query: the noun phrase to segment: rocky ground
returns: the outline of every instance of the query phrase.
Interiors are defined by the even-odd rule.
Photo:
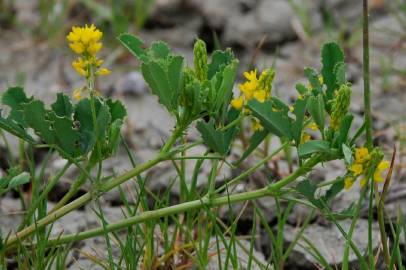
[[[259,69],[275,63],[277,74],[273,93],[288,101],[295,93],[294,86],[297,81],[304,81],[303,68],[307,66],[320,67],[320,43],[338,37],[345,50],[349,73],[348,77],[353,86],[353,98],[351,109],[356,115],[357,126],[362,122],[362,78],[361,5],[350,0],[328,0],[326,8],[322,6],[322,1],[307,1],[307,19],[310,31],[306,31],[297,13],[286,0],[157,0],[145,27],[139,34],[147,43],[160,38],[165,41],[175,50],[188,56],[190,64],[193,43],[196,37],[204,38],[212,50],[215,43],[212,33],[216,33],[222,47],[231,47],[241,60],[239,75],[252,63]],[[387,205],[389,215],[395,218],[398,205],[406,215],[406,179],[404,143],[406,139],[406,92],[406,29],[400,25],[391,11],[393,1],[376,0],[371,2],[371,77],[373,116],[376,142],[382,144],[389,159],[395,145],[398,150],[397,164]],[[9,30],[0,30],[0,91],[13,84],[23,82],[27,92],[52,102],[57,91],[69,93],[83,83],[71,69],[72,56],[64,43],[51,43],[35,39],[23,29],[25,24],[36,24],[39,16],[30,1],[17,1],[17,19],[22,22],[21,31]],[[150,93],[137,69],[137,64],[117,42],[103,50],[113,74],[98,81],[98,87],[103,94],[121,98],[126,104],[129,117],[124,131],[129,144],[134,150],[138,162],[146,161],[158,151],[173,127],[173,121]],[[304,234],[323,248],[324,256],[333,264],[339,264],[344,240],[336,228],[317,217]],[[97,226],[98,220],[90,206],[66,216],[53,227],[56,235],[59,231],[74,232]],[[77,245],[71,259],[70,269],[77,269],[78,263],[85,269],[94,269],[84,253],[104,254],[104,241],[96,238]],[[16,228],[20,217],[18,200],[10,194],[0,200],[0,226],[4,232]],[[152,191],[162,190],[175,173],[170,164],[162,164],[147,173],[153,181],[149,187]],[[102,198],[107,219],[117,220],[122,216],[118,191],[112,191]],[[313,269],[314,259],[306,253],[303,247],[297,246],[293,261],[288,261],[289,269]],[[132,166],[123,149],[116,157],[106,162],[105,173],[121,173]],[[344,170],[343,164],[333,163],[312,172],[312,178],[320,180],[333,179]],[[295,225],[309,212],[300,206],[294,208],[285,234],[287,243],[293,240]],[[358,197],[359,189],[355,187],[339,196],[333,204],[334,209],[344,209]],[[50,199],[50,207],[67,189],[77,173],[74,169],[66,174]],[[362,219],[358,224],[355,241],[358,245],[366,247],[367,220]],[[275,219],[272,199],[261,199],[259,203],[269,218],[270,225]],[[323,23],[323,8],[331,10],[336,26],[329,31]],[[262,239],[257,252],[258,259],[264,260],[269,254],[268,239]],[[243,183],[251,189],[260,187],[262,174],[258,173]],[[63,166],[63,161],[54,158],[49,172]],[[199,184],[203,184],[210,168],[203,168]],[[287,173],[286,164],[279,160],[280,176]],[[248,206],[242,220],[249,224],[250,212]],[[192,129],[189,134],[190,139],[198,138],[197,133]],[[223,173],[226,178],[235,172],[224,169]],[[179,194],[175,187],[172,194],[175,202]],[[10,137],[11,144],[17,148],[17,142]],[[244,205],[236,205],[234,211],[239,211]],[[348,221],[343,221],[343,227],[349,226]],[[377,225],[373,225],[378,238]]]

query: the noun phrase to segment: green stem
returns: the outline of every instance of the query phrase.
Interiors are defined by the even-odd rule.
[[[52,239],[48,242],[49,246],[54,246],[73,242],[82,240],[118,230],[140,223],[158,219],[164,217],[193,210],[199,209],[203,207],[214,207],[256,199],[268,196],[272,196],[283,187],[291,183],[299,177],[311,171],[313,167],[321,161],[320,156],[314,156],[307,161],[304,165],[287,177],[277,182],[260,189],[216,198],[203,197],[203,198],[159,209],[144,212],[136,216],[124,219],[118,222],[109,224],[103,228],[98,228],[79,233],[71,234]],[[7,248],[11,248],[10,240],[6,244]],[[81,198],[87,195],[85,193]],[[42,224],[38,224],[37,227],[41,225]]]
[[[67,193],[63,196],[61,200],[59,200],[57,204],[53,207],[50,213],[52,213],[59,209],[68,203],[68,202],[77,192],[86,181],[88,177],[90,171],[93,167],[95,165],[94,162],[91,162],[92,158],[93,157],[91,157],[87,165],[84,169],[86,171],[82,171],[79,176],[74,182],[71,186]]]
[[[368,4],[368,0],[363,0],[363,70],[364,92],[364,110],[366,137],[366,145],[371,151],[372,145],[372,124],[371,126],[372,120],[371,109],[370,86],[370,79],[369,56],[369,33]]]
[[[27,213],[24,220],[28,221],[30,220],[34,212],[37,208],[40,203],[45,199],[46,199],[49,193],[59,180],[64,174],[71,165],[71,162],[67,161],[63,168],[52,178],[50,182],[46,184],[44,191],[40,194],[38,198],[34,198],[34,199],[29,206]]]
[[[93,199],[94,192],[87,192],[87,193],[76,199],[70,203],[53,212],[48,214],[47,216],[12,236],[6,241],[5,246],[7,248],[21,241],[39,229],[47,225],[52,223],[70,212],[84,205]],[[160,162],[166,160],[186,148],[181,148],[175,151],[169,151],[182,131],[175,129],[175,131],[166,143],[156,158],[144,163],[108,182],[102,185],[99,190],[100,193],[104,193],[116,187],[149,169]]]
[[[348,270],[349,268],[349,252],[352,240],[352,236],[355,229],[355,227],[359,217],[362,205],[363,200],[367,193],[368,188],[367,185],[363,187],[359,198],[357,204],[354,215],[353,214],[352,222],[349,229],[347,236],[347,241],[344,250],[342,268],[342,270]]]
[[[285,146],[289,144],[289,142],[286,142],[273,152],[273,153],[261,160],[253,166],[227,183],[216,190],[215,193],[218,193],[235,184],[244,179],[255,171],[260,167],[270,160],[278,153],[282,150],[283,150]]]

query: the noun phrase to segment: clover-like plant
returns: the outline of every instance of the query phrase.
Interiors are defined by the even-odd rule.
[[[23,140],[33,147],[48,147],[56,150],[61,157],[68,160],[66,165],[33,201],[27,212],[29,221],[39,205],[71,164],[75,164],[80,170],[80,174],[67,193],[50,212],[44,214],[37,220],[23,224],[19,231],[0,243],[0,253],[11,252],[28,238],[68,213],[94,200],[98,203],[99,196],[138,176],[141,197],[145,193],[141,174],[161,162],[171,160],[178,174],[181,188],[180,204],[139,212],[137,207],[132,216],[107,225],[101,214],[102,227],[70,235],[64,235],[46,241],[47,247],[69,243],[126,228],[138,223],[147,223],[144,233],[147,237],[143,255],[144,269],[157,269],[162,261],[169,260],[174,256],[165,254],[161,260],[154,257],[153,239],[155,222],[161,218],[183,214],[179,225],[202,234],[199,226],[203,224],[208,227],[207,235],[218,229],[216,216],[209,210],[220,206],[269,196],[280,199],[303,202],[309,207],[317,209],[337,226],[347,239],[346,234],[336,220],[359,215],[362,201],[368,189],[374,190],[375,182],[383,182],[382,173],[389,165],[379,148],[373,148],[368,139],[366,145],[359,142],[362,133],[370,128],[370,118],[354,133],[352,127],[353,116],[349,110],[351,99],[351,85],[346,78],[346,68],[343,52],[337,43],[332,42],[324,45],[321,52],[322,64],[321,72],[311,68],[304,69],[309,84],[296,84],[297,97],[291,105],[272,94],[272,85],[276,74],[274,68],[244,72],[245,82],[238,85],[240,93],[233,97],[233,87],[236,80],[238,61],[229,49],[208,54],[205,43],[199,39],[195,42],[193,65],[189,67],[183,56],[175,54],[162,40],[152,43],[148,48],[140,38],[127,33],[117,38],[139,61],[142,74],[152,92],[175,120],[175,125],[172,133],[155,157],[145,163],[136,165],[123,174],[112,177],[103,177],[101,168],[105,159],[113,155],[120,142],[120,131],[127,113],[121,102],[104,97],[95,89],[94,82],[98,76],[107,75],[110,71],[102,66],[103,61],[96,56],[102,46],[102,32],[92,25],[83,27],[73,27],[67,37],[70,48],[79,56],[71,65],[87,81],[82,88],[74,90],[73,99],[62,93],[58,93],[56,101],[49,106],[34,97],[27,97],[22,87],[11,87],[3,93],[1,101],[8,109],[8,113],[0,112],[0,127]],[[298,159],[296,169],[289,175],[281,179],[271,179],[267,185],[259,189],[229,194],[230,189],[279,153],[286,147],[291,147],[296,150]],[[220,163],[235,168],[245,161],[270,136],[279,136],[282,146],[233,178],[227,179],[224,185],[217,187]],[[335,180],[317,185],[309,178],[308,173],[318,165],[332,160],[342,160],[348,170]],[[333,198],[344,189],[349,189],[361,174],[362,193],[358,205],[339,212],[332,211],[330,205]],[[237,160],[229,160],[229,153],[238,138],[237,134],[244,131],[238,128],[245,118],[252,122],[254,132]],[[17,167],[0,180],[0,194],[28,181],[30,176]],[[208,148],[197,160],[191,177],[185,174],[185,160],[193,157],[187,157],[187,150],[202,143]],[[211,169],[207,185],[199,190],[197,186],[197,179],[201,166],[206,159],[211,159]],[[350,246],[357,256],[363,269],[367,269],[367,263],[351,239],[355,224],[353,220],[345,250],[347,256]],[[189,144],[182,140],[193,123],[201,134],[201,140]],[[93,184],[90,191],[68,203],[88,178]],[[194,233],[184,235],[183,240],[191,243],[183,255],[196,252]],[[204,241],[202,252],[207,255],[208,240]],[[96,177],[91,173],[97,164],[98,168]],[[205,220],[201,221],[200,213],[205,213]],[[325,192],[320,195],[318,191],[321,186]]]

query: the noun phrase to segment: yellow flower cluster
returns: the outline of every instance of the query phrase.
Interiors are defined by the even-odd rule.
[[[97,58],[96,55],[102,47],[102,43],[100,41],[102,37],[103,33],[92,24],[91,26],[86,25],[83,27],[79,27],[73,26],[71,32],[67,35],[67,39],[69,42],[69,46],[75,53],[81,55],[77,59],[73,61],[72,65],[75,70],[82,76],[88,78],[92,76],[107,75],[111,72],[106,68],[101,67],[103,60]]]
[[[241,110],[246,105],[249,100],[255,99],[262,103],[271,97],[272,84],[275,74],[274,70],[271,68],[264,70],[258,78],[257,74],[257,70],[250,71],[244,72],[244,76],[247,80],[242,84],[238,85],[239,89],[241,92],[238,98],[231,99],[230,105],[236,109]],[[252,127],[254,131],[261,130],[263,129],[258,119],[254,118],[252,120]],[[244,109],[243,112],[249,113],[249,109]]]
[[[354,161],[349,168],[350,175],[346,177],[344,181],[344,185],[345,189],[351,188],[354,183],[357,179],[358,176],[363,175],[359,185],[364,186],[367,180],[368,170],[371,165],[371,155],[366,147],[355,148]],[[381,160],[376,168],[372,179],[376,182],[383,182],[384,180],[381,173],[389,167],[389,162],[385,160]]]
[[[271,93],[272,83],[274,76],[274,71],[271,69],[265,69],[257,79],[257,70],[250,71],[243,74],[247,81],[242,84],[239,84],[239,88],[241,92],[240,97],[236,98],[231,101],[231,106],[239,110],[251,99],[255,99],[262,103],[267,99],[271,97]]]

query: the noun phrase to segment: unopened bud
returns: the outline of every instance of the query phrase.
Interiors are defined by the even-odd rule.
[[[342,120],[346,115],[348,111],[351,99],[351,93],[352,93],[350,84],[346,83],[341,85],[333,101],[332,111],[331,118],[331,122],[330,126],[335,130],[338,130]]]
[[[194,47],[194,61],[195,73],[198,80],[201,81],[205,80],[207,77],[208,69],[207,58],[207,54],[206,45],[204,41],[200,39],[199,39],[195,42]]]

